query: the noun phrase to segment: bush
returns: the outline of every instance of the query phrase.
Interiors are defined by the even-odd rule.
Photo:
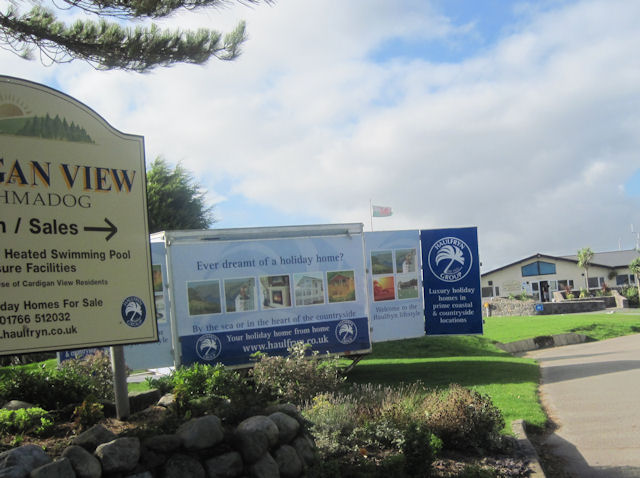
[[[471,449],[480,450],[497,448],[501,442],[500,434],[505,424],[501,411],[493,405],[490,398],[472,390],[454,384],[450,386],[443,399],[438,402],[428,419],[428,423],[433,431],[442,439],[445,448],[462,450]]]
[[[108,354],[98,350],[96,353],[88,355],[80,359],[73,359],[64,361],[60,366],[63,370],[69,370],[81,375],[89,376],[88,388],[87,392],[98,399],[109,400],[114,400],[114,385],[112,368],[110,358]]]
[[[96,424],[104,418],[103,405],[98,402],[94,396],[90,395],[82,403],[74,409],[73,417],[80,430],[85,430]]]
[[[53,421],[48,413],[44,410],[40,408],[34,407],[34,408],[11,410],[0,410],[0,434],[32,434],[40,436],[45,436],[50,433],[53,427]]]
[[[396,478],[426,476],[433,460],[440,450],[440,440],[432,434],[427,423],[428,415],[425,411],[433,399],[434,394],[427,392],[421,384],[404,385],[396,388],[368,384],[353,386],[347,391],[317,395],[301,412],[311,423],[310,428],[323,462],[338,460],[356,468],[359,474],[342,476],[395,476]],[[368,465],[377,464],[376,474],[366,475]],[[387,470],[380,475],[381,470]]]
[[[0,399],[7,401],[13,399],[18,399],[29,402],[48,410],[52,410],[62,408],[68,405],[81,403],[86,397],[92,395],[100,399],[114,399],[113,382],[110,361],[106,354],[98,354],[94,356],[89,356],[82,359],[65,361],[58,369],[48,370],[44,366],[35,368],[15,367],[5,371],[0,382]]]
[[[260,409],[266,404],[266,399],[253,388],[251,384],[238,372],[227,368],[220,364],[214,366],[205,364],[193,364],[193,365],[176,369],[170,375],[156,379],[147,379],[148,384],[153,388],[157,388],[163,393],[171,392],[175,394],[178,411],[183,415],[198,416],[209,412],[217,414],[221,419],[234,422],[244,419]]]
[[[440,450],[442,443],[440,439],[434,436],[428,428],[422,425],[416,424],[412,424],[405,430],[405,437],[402,450],[405,461],[404,468],[407,476],[414,477],[427,477],[431,476],[432,464]]]
[[[259,353],[255,355],[257,361],[251,373],[253,379],[258,390],[277,400],[300,405],[321,393],[337,391],[345,381],[345,377],[341,376],[338,358],[329,356],[320,356],[317,351],[310,352],[311,345],[298,342],[288,349],[289,355],[284,357],[280,356],[269,356]]]
[[[624,286],[620,292],[623,296],[627,298],[630,307],[639,307],[638,288],[631,286]]]
[[[14,368],[7,371],[0,382],[0,397],[4,400],[18,399],[29,402],[48,410],[53,410],[69,404],[80,403],[89,393],[90,386],[88,377],[71,370],[62,369],[49,371],[42,368],[34,369]]]

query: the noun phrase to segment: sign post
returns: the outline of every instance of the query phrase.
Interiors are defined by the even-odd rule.
[[[158,337],[154,314],[146,204],[146,194],[143,137],[121,133],[110,126],[95,112],[76,100],[48,87],[12,77],[0,76],[0,238],[0,355],[67,349],[120,345],[156,341]]]

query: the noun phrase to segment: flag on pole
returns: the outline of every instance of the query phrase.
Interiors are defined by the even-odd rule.
[[[372,216],[375,217],[387,217],[392,215],[392,208],[390,207],[373,205],[372,208]]]

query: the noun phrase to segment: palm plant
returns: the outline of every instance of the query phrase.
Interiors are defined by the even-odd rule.
[[[635,277],[636,287],[640,294],[640,276],[639,278],[640,270],[640,256],[639,256],[632,261],[629,266],[630,271],[634,274]]]
[[[594,253],[591,248],[587,247],[578,250],[578,267],[585,269],[585,283],[587,291],[589,290],[588,271],[589,268],[594,255]]]

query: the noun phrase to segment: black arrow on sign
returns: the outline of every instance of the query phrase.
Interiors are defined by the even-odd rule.
[[[108,227],[84,227],[84,231],[108,231],[110,232],[107,236],[105,240],[107,241],[111,239],[117,232],[117,228],[109,219],[105,218],[104,220],[108,225]]]

